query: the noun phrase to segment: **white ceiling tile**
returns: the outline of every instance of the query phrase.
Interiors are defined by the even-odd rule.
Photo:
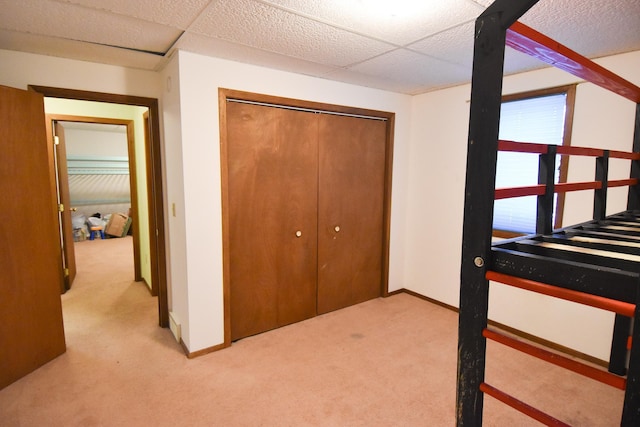
[[[323,76],[328,79],[345,83],[400,93],[411,94],[416,88],[415,83],[405,82],[382,77],[359,73],[352,70],[340,69]]]
[[[153,52],[165,52],[181,34],[179,30],[152,23],[71,4],[52,1],[34,0],[22,0],[18,2],[10,0],[0,0],[0,10],[4,12],[0,16],[0,29],[27,32],[33,34],[49,35],[58,38],[81,41]]]
[[[409,45],[408,48],[429,56],[440,59],[447,62],[453,63],[467,67],[471,69],[473,60],[474,32],[475,22],[470,22],[450,29],[416,43]]]
[[[249,0],[227,0],[212,4],[189,31],[209,36],[237,42],[249,46],[328,65],[345,66],[382,53],[391,49],[390,45],[351,33],[260,3]]]
[[[354,71],[366,74],[414,84],[420,84],[427,81],[435,88],[440,88],[471,81],[471,69],[435,59],[406,49],[398,49],[398,50],[382,55],[349,68]]]
[[[604,55],[640,49],[640,0],[591,0],[587,2],[571,0],[555,0],[551,1],[541,1],[522,17],[520,21],[575,51],[591,58]]]
[[[73,59],[92,62],[123,66],[148,70],[156,70],[164,59],[162,56],[123,49],[102,45],[98,45],[65,39],[61,39],[0,29],[0,48],[5,49]]]
[[[372,0],[265,0],[265,2],[283,7],[296,12],[315,17],[320,20],[355,32],[399,45],[405,45],[425,37],[439,32],[463,22],[474,20],[484,9],[470,0],[424,0],[420,1],[412,0],[394,0],[390,1]]]
[[[494,0],[133,0],[0,0],[0,49],[9,49],[146,69],[159,69],[167,60],[166,51],[178,48],[198,53],[272,68],[405,93],[414,94],[470,81],[473,46],[473,22]],[[640,49],[640,0],[541,0],[521,20],[548,36],[590,58]],[[505,74],[545,67],[543,63],[513,50],[506,49]],[[416,6],[406,14],[401,10],[391,13],[391,6]]]
[[[328,66],[272,52],[268,52],[255,48],[223,40],[200,35],[187,33],[180,39],[175,48],[203,55],[217,57],[234,61],[272,68],[296,73],[314,76],[319,76],[328,73],[337,69],[337,67]]]
[[[186,29],[196,18],[199,14],[210,2],[210,0],[182,0],[178,1],[172,0],[112,0],[108,1],[102,0],[64,0],[66,2],[112,12],[158,23],[167,25],[181,29]]]

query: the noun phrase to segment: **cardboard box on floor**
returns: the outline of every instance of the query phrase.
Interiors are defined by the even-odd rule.
[[[131,224],[132,219],[126,215],[121,213],[115,213],[111,215],[111,216],[105,228],[105,233],[111,236],[116,237],[124,237],[127,233]]]

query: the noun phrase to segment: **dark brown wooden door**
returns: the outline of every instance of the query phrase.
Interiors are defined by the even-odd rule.
[[[318,122],[316,114],[271,107],[229,102],[227,106],[227,145],[228,177],[230,293],[231,339],[234,340],[312,317],[316,314],[317,256],[317,176],[318,172],[317,143]]]
[[[64,127],[60,125],[57,121],[54,121],[54,129],[55,147],[56,152],[55,161],[58,180],[58,196],[62,209],[59,213],[59,219],[61,226],[61,230],[62,264],[64,271],[64,282],[65,290],[69,290],[71,287],[76,275],[75,250],[73,236],[73,229],[71,217],[71,206],[69,186]]]
[[[323,313],[359,303],[380,296],[382,285],[383,235],[383,220],[386,136],[386,122],[378,120],[323,114],[319,116],[319,152],[318,271],[318,314]]]
[[[2,129],[0,171],[0,192],[4,201],[0,210],[0,240],[3,246],[0,262],[0,350],[2,355],[0,365],[0,389],[41,366],[64,352],[65,346],[60,291],[63,281],[60,263],[61,253],[59,245],[53,165],[45,132],[45,122],[43,96],[36,93],[0,86],[0,125]]]

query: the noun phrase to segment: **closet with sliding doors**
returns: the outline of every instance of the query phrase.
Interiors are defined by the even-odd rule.
[[[232,341],[385,295],[387,286],[391,144],[394,114],[327,105],[221,89],[220,93],[223,184],[223,211],[226,319],[227,340]]]

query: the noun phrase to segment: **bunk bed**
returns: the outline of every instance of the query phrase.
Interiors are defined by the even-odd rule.
[[[640,184],[640,88],[518,21],[539,0],[497,0],[476,20],[466,179],[460,291],[457,396],[456,416],[458,426],[478,426],[482,424],[483,396],[487,394],[547,425],[566,425],[561,421],[485,383],[486,340],[490,339],[625,391],[621,426],[640,426]],[[632,152],[505,141],[498,140],[505,47],[516,49],[626,98],[637,105]],[[599,369],[510,337],[487,327],[488,296],[490,283],[494,286],[504,284],[587,305],[616,313],[608,370]],[[494,199],[537,195],[536,233],[492,243]],[[499,150],[536,153],[540,156],[538,185],[501,189],[495,188],[497,154]],[[551,229],[554,193],[594,190],[593,220],[556,230]],[[595,157],[594,182],[553,184],[556,154]],[[628,186],[627,210],[614,215],[605,215],[608,188]],[[630,178],[621,180],[608,180],[609,159],[627,159],[630,164]]]

